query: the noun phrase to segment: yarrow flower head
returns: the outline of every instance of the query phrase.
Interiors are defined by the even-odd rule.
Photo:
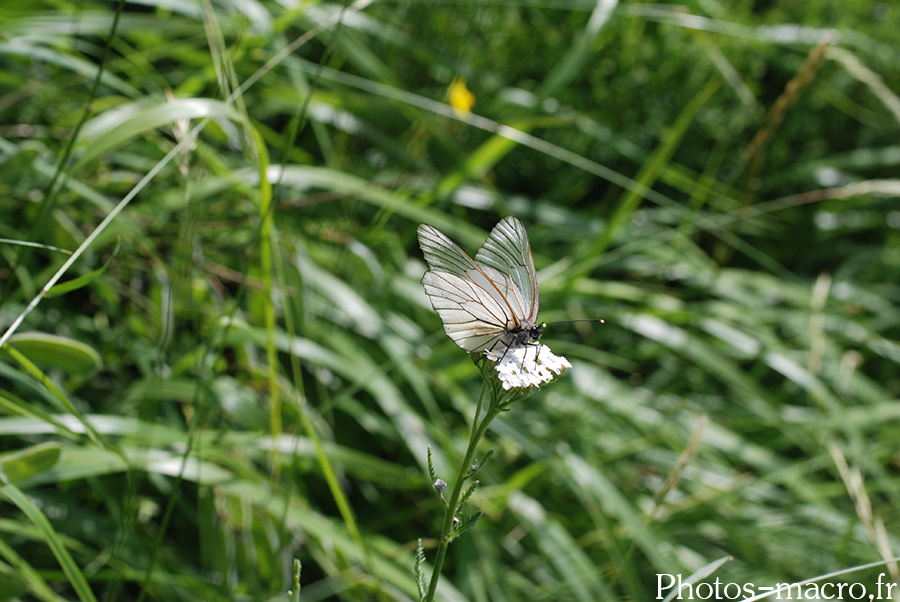
[[[508,349],[504,348],[485,352],[486,358],[495,363],[495,368],[504,389],[538,387],[553,380],[567,369],[572,367],[566,358],[554,355],[548,346],[538,343]]]

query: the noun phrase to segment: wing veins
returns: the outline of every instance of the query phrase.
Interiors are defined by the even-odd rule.
[[[459,246],[440,232],[434,229],[437,232],[456,248],[456,249],[485,279],[489,283],[506,306],[512,319],[514,326],[519,326],[521,322],[504,294],[499,289],[494,281],[484,271],[480,265],[476,262]],[[439,270],[432,270],[434,274],[445,270]],[[524,310],[524,305],[519,302],[519,306]],[[475,285],[478,286],[490,294],[491,293],[479,285]],[[430,268],[431,264],[426,255],[426,261],[428,261]],[[506,277],[511,278],[509,274],[505,274]],[[490,295],[496,300],[497,298],[492,294]],[[509,321],[508,319],[504,326],[508,325]],[[501,269],[497,271],[503,273]]]
[[[423,282],[432,304],[444,323],[444,330],[459,346],[470,352],[479,351],[509,340],[511,331],[532,326],[536,320],[538,308],[538,290],[528,236],[523,224],[515,218],[507,217],[495,226],[474,259],[445,235],[434,227],[423,224],[418,228],[419,241],[429,267]]]
[[[440,274],[445,273],[460,279],[469,289],[468,294],[461,289],[457,289],[458,293],[454,296],[462,297],[464,301],[460,302],[446,296],[442,297],[455,304],[458,308],[471,316],[475,321],[479,321],[505,328],[508,322],[505,315],[500,317],[489,307],[479,302],[477,288],[488,294],[491,293],[470,279],[465,279],[457,275],[450,272],[437,271],[432,273],[435,277],[440,278]],[[493,323],[487,321],[475,315],[464,303],[470,303],[479,304],[491,318],[498,321]],[[490,295],[502,312],[502,306],[496,302],[496,298]],[[490,282],[492,281],[485,275],[486,279]],[[446,283],[446,279],[441,278]]]

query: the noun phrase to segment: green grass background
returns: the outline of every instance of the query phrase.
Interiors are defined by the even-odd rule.
[[[527,224],[539,274],[543,321],[603,317],[607,323],[553,327],[544,341],[574,364],[566,376],[495,421],[482,447],[496,451],[469,506],[485,511],[481,522],[450,547],[439,600],[652,600],[660,573],[689,575],[722,558],[733,557],[706,579],[762,586],[805,579],[900,556],[900,312],[900,184],[899,9],[890,2],[587,2],[400,2],[149,1],[131,4],[38,0],[0,5],[0,328],[7,334],[0,361],[0,600],[287,600],[294,557],[302,561],[301,600],[415,600],[414,551],[420,537],[431,560],[442,512],[428,477],[425,449],[431,444],[438,475],[450,480],[461,457],[480,384],[478,369],[445,335],[418,282],[426,268],[414,237],[418,223],[432,223],[473,254],[500,217],[513,213]],[[447,94],[457,77],[476,97],[471,114],[453,112]],[[897,565],[889,564],[830,579],[874,585],[879,572],[900,579]]]

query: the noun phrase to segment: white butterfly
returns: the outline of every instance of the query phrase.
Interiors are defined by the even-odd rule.
[[[521,347],[540,338],[543,325],[536,324],[539,305],[537,281],[527,232],[522,222],[514,217],[506,217],[496,225],[473,260],[458,246],[436,228],[423,224],[417,229],[419,243],[430,269],[425,274],[422,281],[433,307],[442,320],[445,331],[458,346],[470,353],[493,350],[499,346],[509,349]]]

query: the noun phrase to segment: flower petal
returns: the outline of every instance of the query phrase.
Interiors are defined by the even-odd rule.
[[[554,355],[546,345],[536,343],[518,347],[484,352],[488,359],[496,363],[495,367],[504,389],[538,387],[542,384],[550,382],[572,365],[565,358]]]

